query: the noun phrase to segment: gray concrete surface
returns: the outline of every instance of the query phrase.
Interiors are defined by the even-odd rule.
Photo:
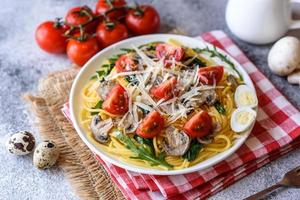
[[[15,200],[22,199],[78,199],[63,176],[62,172],[56,168],[46,171],[39,171],[34,168],[31,161],[31,156],[17,157],[10,155],[5,151],[4,144],[11,133],[18,130],[31,130],[38,138],[38,132],[34,128],[29,113],[25,112],[25,107],[20,98],[20,94],[26,91],[36,91],[38,78],[50,72],[64,68],[70,64],[66,57],[46,54],[37,47],[34,40],[34,32],[37,25],[43,21],[64,15],[68,9],[74,6],[86,4],[94,7],[95,0],[72,0],[1,0],[0,19],[0,142],[0,199],[10,199]],[[222,29],[231,35],[224,21],[224,13],[226,0],[156,0],[153,4],[159,11],[162,17],[162,21],[165,25],[181,27],[191,36],[215,29]],[[215,200],[232,199],[240,199],[271,185],[278,181],[286,171],[300,164],[300,149],[262,168],[211,198]],[[289,85],[285,79],[271,74],[267,66],[266,57],[270,46],[255,46],[239,41],[234,37],[241,48],[250,58],[276,86],[279,90],[285,94],[294,105],[300,108],[300,96],[299,87]],[[300,199],[300,190],[289,189],[280,191],[271,195],[269,199]],[[143,2],[151,2],[145,0]]]

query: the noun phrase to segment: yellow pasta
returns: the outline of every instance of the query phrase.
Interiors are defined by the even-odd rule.
[[[214,133],[212,140],[209,144],[203,144],[202,149],[194,160],[190,161],[180,156],[174,156],[166,155],[165,160],[168,164],[172,165],[174,170],[186,168],[197,164],[221,152],[223,152],[230,148],[234,143],[235,139],[239,137],[239,135],[232,131],[230,127],[230,120],[232,113],[235,108],[234,98],[234,89],[226,81],[227,74],[225,73],[222,79],[218,84],[219,88],[215,88],[218,95],[219,101],[224,107],[226,112],[222,114],[213,106],[204,105],[194,108],[193,113],[203,110],[208,112],[211,117],[214,124],[219,124],[221,129]],[[146,160],[138,159],[139,154],[129,149],[113,135],[113,130],[110,130],[110,140],[108,144],[100,144],[94,137],[89,126],[91,122],[93,115],[92,113],[97,113],[103,120],[111,118],[115,118],[120,120],[123,116],[114,115],[101,108],[94,108],[99,101],[101,100],[96,90],[99,85],[99,81],[96,79],[89,81],[83,89],[81,93],[81,101],[80,124],[83,126],[87,133],[89,140],[98,147],[112,156],[124,162],[137,166],[145,168],[162,169],[167,170],[166,166],[158,165],[152,165]],[[165,136],[164,130],[161,134],[153,138],[152,142],[155,156],[159,156],[163,151],[163,144]],[[182,117],[171,124],[177,128],[182,128],[187,121],[191,118],[192,114],[190,114],[185,117]],[[197,55],[200,60],[212,65],[213,61],[205,59],[205,58],[199,55],[191,49],[187,49],[187,53],[192,56]],[[118,77],[115,81],[124,87],[129,87],[127,81],[122,77]],[[140,95],[137,89],[132,94],[132,98],[136,98]],[[118,73],[114,68],[110,75]],[[133,135],[129,133],[129,137],[133,137]]]

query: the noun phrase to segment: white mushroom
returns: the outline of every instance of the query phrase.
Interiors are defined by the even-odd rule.
[[[300,43],[298,39],[294,37],[288,36],[279,40],[274,44],[269,53],[268,58],[268,65],[272,72],[280,76],[285,76],[289,74],[293,71],[298,67],[299,67],[300,59]]]
[[[287,79],[289,83],[294,84],[299,84],[300,86],[300,70],[298,70],[292,73],[293,74],[288,75]]]
[[[106,120],[102,120],[99,115],[97,115],[93,117],[90,125],[91,130],[96,140],[100,142],[101,143],[107,143],[109,139],[109,134],[108,136],[109,131],[113,126],[113,122],[111,118],[110,118]]]
[[[179,130],[172,126],[169,126],[166,130],[166,136],[163,142],[163,148],[167,155],[176,156],[181,156],[185,154],[188,149],[190,145],[191,140],[187,134],[180,130]]]

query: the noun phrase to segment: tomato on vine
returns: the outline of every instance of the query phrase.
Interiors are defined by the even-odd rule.
[[[95,9],[96,14],[98,14],[107,15],[105,16],[112,20],[116,20],[126,15],[126,9],[123,7],[126,6],[126,1],[124,0],[99,0],[96,5],[96,11]],[[110,12],[106,14],[107,11],[108,11]],[[112,11],[109,11],[110,9]]]
[[[65,26],[60,20],[61,19],[56,19],[56,21],[47,21],[39,25],[37,29],[36,28],[35,37],[36,41],[40,48],[49,53],[63,53],[66,51],[67,39],[64,35],[64,33],[69,28]]]
[[[102,48],[104,48],[110,45],[127,38],[129,37],[129,34],[127,29],[125,25],[124,25],[119,22],[106,22],[104,21],[98,25],[96,33],[96,36]]]
[[[77,26],[81,25],[84,26],[86,32],[91,33],[95,32],[98,22],[98,21],[95,15],[92,10],[88,7],[87,6],[84,6],[80,7],[75,7],[69,10],[66,16],[65,17],[65,23],[68,25],[73,26]]]
[[[134,9],[129,10],[127,14],[125,19],[127,27],[129,28],[129,30],[138,35],[154,33],[157,32],[160,26],[160,17],[156,9],[151,6],[147,5],[140,5],[142,6],[138,6]]]
[[[67,54],[70,60],[76,64],[80,66],[82,66],[93,56],[99,51],[100,51],[100,47],[96,38],[95,37],[83,34],[82,36],[76,37],[70,39],[67,45]]]

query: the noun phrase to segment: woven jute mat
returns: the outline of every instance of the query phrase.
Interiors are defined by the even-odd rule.
[[[94,155],[82,141],[68,120],[64,116],[61,111],[63,104],[68,101],[69,93],[73,81],[78,71],[75,67],[62,71],[53,73],[45,77],[40,80],[37,95],[27,94],[24,95],[24,99],[29,105],[29,109],[35,117],[36,123],[40,134],[43,139],[49,139],[55,141],[58,145],[60,149],[60,157],[58,163],[59,167],[63,170],[65,175],[68,179],[73,188],[81,199],[125,199],[120,191],[113,182],[110,177],[104,169],[94,157]]]

